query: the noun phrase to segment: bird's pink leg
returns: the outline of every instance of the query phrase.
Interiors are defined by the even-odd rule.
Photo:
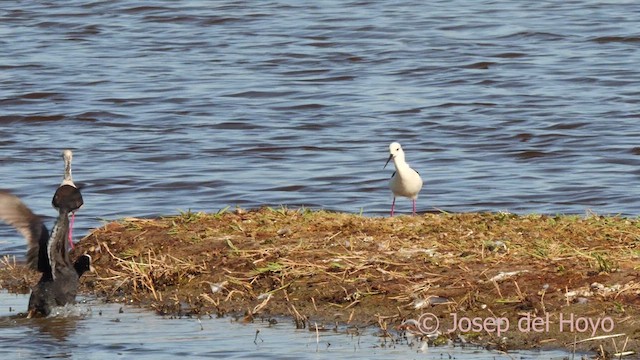
[[[70,245],[71,249],[74,249],[74,245],[72,237],[73,227],[75,216],[75,212],[72,212],[71,222],[70,223],[68,240]]]
[[[416,215],[416,201],[415,199],[412,201],[413,205],[413,215]]]
[[[393,217],[394,215],[395,199],[395,197],[393,197],[393,200],[391,210],[390,217]]]

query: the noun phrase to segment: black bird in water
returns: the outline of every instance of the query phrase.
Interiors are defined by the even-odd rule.
[[[74,246],[72,238],[73,227],[75,216],[75,211],[79,209],[83,204],[83,199],[80,190],[78,189],[73,181],[71,171],[71,164],[73,155],[71,150],[67,149],[62,152],[65,168],[63,180],[57,189],[52,200],[52,205],[56,210],[71,213],[71,222],[69,228],[68,239],[72,250]]]
[[[40,315],[46,316],[50,314],[53,307],[74,303],[77,292],[80,276],[86,271],[91,269],[91,257],[87,254],[80,256],[73,264],[70,259],[67,243],[69,228],[69,209],[63,206],[59,208],[59,214],[50,235],[40,217],[36,215],[17,197],[5,191],[0,191],[0,219],[16,228],[26,239],[28,247],[27,256],[27,264],[29,268],[39,271],[42,275],[39,281],[32,290],[29,302],[28,317]],[[61,203],[67,203],[67,199],[60,198]]]

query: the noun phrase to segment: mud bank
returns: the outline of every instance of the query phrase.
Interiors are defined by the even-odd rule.
[[[187,212],[157,219],[124,219],[98,228],[81,240],[73,254],[90,253],[97,271],[83,278],[82,291],[115,302],[133,303],[154,309],[158,314],[188,316],[242,315],[246,321],[280,315],[290,316],[300,327],[331,329],[337,325],[350,327],[377,326],[381,336],[423,336],[436,345],[445,342],[476,343],[493,349],[554,348],[593,352],[602,358],[639,350],[640,342],[640,220],[617,217],[525,215],[474,213],[452,214],[445,213],[379,218],[320,211],[263,208],[256,210],[223,211],[213,214]],[[27,292],[38,276],[6,257],[0,269],[0,286],[13,291]]]

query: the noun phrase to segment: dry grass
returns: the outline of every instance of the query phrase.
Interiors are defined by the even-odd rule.
[[[453,311],[460,316],[507,316],[515,323],[525,314],[540,316],[548,314],[554,322],[560,313],[615,317],[617,333],[626,333],[626,349],[637,349],[640,339],[638,331],[640,222],[635,219],[595,216],[560,216],[497,214],[429,214],[388,218],[370,218],[357,215],[319,211],[262,208],[254,211],[223,211],[213,214],[184,212],[176,216],[153,219],[124,219],[97,229],[82,240],[77,251],[91,253],[97,272],[96,278],[85,281],[87,289],[114,301],[132,301],[151,306],[163,314],[243,313],[248,321],[256,316],[289,315],[303,328],[319,322],[376,325],[387,333],[407,319],[417,319],[421,313],[432,312],[445,322]],[[468,339],[499,348],[549,346],[573,346],[575,333],[520,334],[514,330],[503,340],[489,333],[466,334]],[[582,349],[602,344],[604,352],[615,353],[611,341],[597,340],[575,344]],[[590,333],[578,333],[578,340],[592,337]]]

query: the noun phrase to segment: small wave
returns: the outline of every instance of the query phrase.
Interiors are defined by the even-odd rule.
[[[321,78],[311,79],[306,79],[300,80],[298,81],[309,82],[327,82],[348,81],[352,81],[356,79],[356,76],[338,76],[334,77]]]
[[[470,69],[488,69],[492,66],[496,64],[495,62],[481,61],[483,62],[478,62],[463,66],[463,68]]]
[[[420,113],[423,111],[419,108],[413,108],[411,109],[399,110],[387,112],[386,114],[389,115],[396,115],[411,114],[415,114]]]
[[[82,304],[66,304],[68,305],[54,307],[50,310],[52,310],[48,318],[85,318],[91,316],[92,312],[92,308],[90,306]]]
[[[9,123],[18,121],[31,122],[42,122],[57,121],[65,119],[65,116],[60,114],[56,114],[54,115],[30,115],[26,116],[18,115],[8,115],[0,116],[0,123]]]
[[[173,10],[171,9],[166,7],[156,6],[138,6],[134,7],[122,10],[123,13],[132,14],[142,13],[149,12],[167,12]]]
[[[21,95],[20,94],[20,98],[25,99],[46,99],[44,98],[52,99],[61,97],[61,93],[49,92],[30,92],[32,93],[28,93]]]
[[[598,37],[591,39],[591,41],[602,44],[609,43],[636,43],[640,42],[640,37],[636,36],[605,36],[601,37]]]
[[[523,150],[525,151],[520,151],[515,153],[516,158],[524,160],[534,159],[537,158],[547,157],[551,154],[542,151],[534,150]]]
[[[553,33],[545,32],[525,31],[521,31],[515,33],[499,37],[501,39],[517,38],[520,39],[535,39],[554,40],[558,40],[566,38],[562,35]]]
[[[527,56],[528,55],[524,53],[514,52],[505,52],[507,53],[502,53],[494,55],[494,57],[503,58],[518,58]]]
[[[305,123],[298,126],[294,127],[294,129],[299,130],[314,131],[319,130],[323,130],[325,127],[326,126],[320,123]]]
[[[316,75],[326,73],[330,71],[329,69],[306,69],[304,70],[298,70],[286,71],[282,72],[283,75],[292,76],[314,75]]]
[[[216,129],[227,130],[243,130],[260,129],[265,127],[263,126],[257,125],[254,123],[234,121],[229,121],[227,122],[223,122],[212,126]]]
[[[157,15],[151,15],[147,16],[144,16],[144,21],[149,22],[161,23],[180,24],[187,24],[199,22],[200,18],[199,17],[183,15],[175,15],[173,16],[169,15],[165,16]]]
[[[564,130],[577,129],[588,125],[587,123],[581,122],[577,122],[573,123],[558,123],[550,126],[545,129],[547,130]]]
[[[229,23],[242,21],[243,19],[235,17],[212,17],[214,18],[209,18],[202,21],[202,25],[219,25]]]
[[[314,42],[306,44],[313,47],[322,48],[326,48],[335,47],[337,44],[333,42]]]
[[[527,142],[533,138],[533,135],[529,133],[522,133],[515,135],[515,138],[521,142]]]
[[[290,185],[288,186],[284,186],[276,187],[261,189],[261,191],[275,191],[294,192],[301,191],[305,189],[305,186],[297,185]]]
[[[291,106],[273,107],[271,109],[280,111],[291,110],[304,110],[319,109],[324,108],[327,106],[325,105],[313,103],[309,103],[311,104],[304,104]]]
[[[101,120],[109,120],[118,118],[123,119],[128,117],[125,115],[107,111],[92,111],[90,112],[86,112],[75,115],[74,118],[78,120],[85,121],[93,122]]]
[[[224,95],[222,95],[226,97],[249,98],[273,98],[282,97],[290,95],[294,93],[293,91],[245,91],[243,92],[235,93]]]
[[[469,106],[473,106],[490,107],[498,105],[494,103],[493,103],[471,102],[473,103],[462,103],[448,102],[446,103],[445,103],[433,106],[433,107],[438,108],[445,108],[458,107]]]
[[[23,69],[41,69],[46,67],[40,64],[20,64],[18,65],[0,65],[0,70],[4,70]]]
[[[26,104],[29,103],[28,101],[20,98],[8,98],[4,99],[0,99],[0,106],[20,105]]]

